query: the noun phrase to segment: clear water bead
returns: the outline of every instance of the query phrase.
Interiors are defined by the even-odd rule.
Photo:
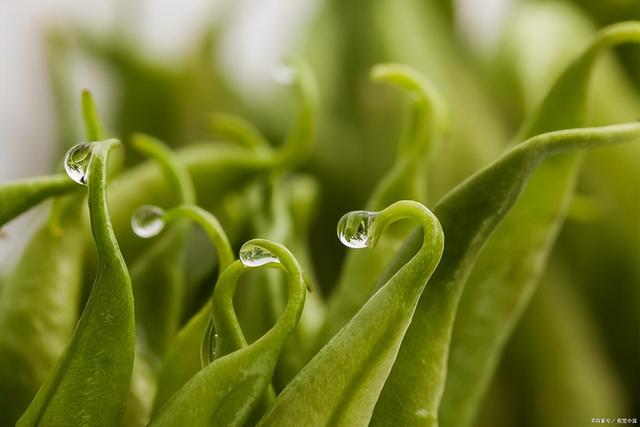
[[[131,219],[131,226],[135,234],[143,238],[149,238],[155,236],[161,232],[165,225],[164,212],[161,208],[154,206],[142,206],[136,210]]]
[[[260,246],[250,243],[245,243],[241,248],[239,254],[240,261],[247,267],[256,267],[271,263],[279,263],[280,261],[278,257],[268,250]]]
[[[92,156],[92,147],[91,143],[80,143],[68,150],[65,156],[64,163],[64,167],[67,174],[72,180],[81,185],[87,185],[89,164]]]
[[[214,321],[212,316],[210,316],[201,344],[201,364],[203,368],[208,365],[214,361],[216,357],[216,353],[215,346],[216,348],[217,335],[215,331],[215,326]]]
[[[337,227],[337,235],[342,244],[348,247],[357,249],[367,247],[369,243],[369,235],[370,229],[378,213],[367,211],[352,211],[342,216]]]

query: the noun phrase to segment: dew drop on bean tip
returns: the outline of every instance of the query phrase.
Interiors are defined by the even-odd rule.
[[[248,267],[256,267],[271,263],[278,263],[280,262],[279,258],[267,249],[251,243],[247,243],[240,248],[239,258],[243,264]]]
[[[363,211],[355,211],[345,214],[340,220],[337,227],[337,235],[342,244],[350,248],[360,249],[368,247],[370,235],[369,235],[371,227],[377,215],[375,212]]]
[[[64,161],[64,167],[67,174],[72,180],[81,185],[87,185],[89,164],[92,156],[92,148],[91,143],[81,143],[72,147],[66,154]]]

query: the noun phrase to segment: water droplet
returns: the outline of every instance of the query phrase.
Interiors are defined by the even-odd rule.
[[[202,340],[201,347],[201,363],[203,368],[214,361],[216,357],[216,348],[217,335],[215,331],[215,327],[212,315],[210,317]]]
[[[244,265],[248,267],[256,267],[271,263],[279,263],[280,261],[278,257],[268,250],[260,246],[250,243],[245,243],[241,248],[239,254],[239,258]]]
[[[337,235],[342,244],[348,247],[357,249],[367,247],[369,243],[369,234],[370,228],[378,214],[374,212],[364,211],[352,211],[342,216],[337,227]]]
[[[67,174],[72,180],[81,185],[87,185],[89,164],[92,156],[92,147],[91,143],[81,143],[74,146],[66,152],[64,163],[64,167]]]
[[[289,85],[293,83],[295,77],[295,73],[294,69],[287,65],[283,64],[280,64],[272,68],[271,73],[273,79],[278,83],[284,85]]]
[[[131,225],[135,234],[143,238],[149,238],[155,236],[161,232],[165,225],[164,212],[161,208],[154,206],[142,206],[135,211],[131,219]]]

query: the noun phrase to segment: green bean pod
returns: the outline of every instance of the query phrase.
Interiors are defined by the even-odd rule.
[[[78,206],[81,201],[77,195],[61,200],[64,217],[55,230],[45,221],[34,234],[12,272],[6,277],[0,300],[0,425],[13,425],[28,406],[45,378],[71,339],[79,314],[78,307],[82,281],[82,259],[85,248],[79,243],[84,225]]]
[[[40,388],[34,400],[18,422],[18,426],[51,425],[85,425],[108,426],[120,424],[123,415],[134,361],[135,331],[133,300],[130,280],[110,223],[106,191],[107,159],[109,151],[120,143],[116,139],[93,143],[91,159],[88,166],[89,176],[89,206],[92,229],[98,253],[99,270],[88,301],[70,343],[56,365]]]
[[[211,314],[211,301],[208,301],[178,332],[173,339],[163,360],[158,376],[158,385],[157,392],[154,398],[153,407],[155,412],[164,404],[169,397],[192,377],[202,367],[203,337],[207,331],[207,327]],[[179,219],[188,218],[198,223],[205,231],[217,250],[219,261],[218,260],[220,275],[234,260],[232,249],[224,231],[215,217],[203,209],[192,205],[182,205],[165,212],[162,219],[166,224]]]
[[[478,172],[453,190],[436,205],[434,212],[442,223],[447,242],[442,261],[422,296],[394,366],[378,401],[371,425],[387,425],[394,422],[410,425],[437,425],[437,412],[447,377],[447,363],[452,328],[457,321],[456,310],[466,281],[480,252],[494,231],[519,198],[536,167],[547,157],[586,147],[637,141],[640,136],[640,124],[628,124],[599,128],[560,131],[537,136],[513,148],[492,164]],[[415,252],[422,236],[416,231],[404,246],[385,276],[392,274]],[[382,284],[387,279],[383,275]]]
[[[0,303],[0,425],[13,425],[25,410],[71,339],[79,316],[79,304],[82,286],[84,247],[80,242],[85,225],[80,210],[84,197],[83,193],[53,199],[47,221],[43,222],[32,237],[14,270],[9,276]],[[91,141],[99,140],[102,136],[96,110],[89,91],[82,91],[82,109],[87,138]],[[77,189],[77,185],[65,176],[66,185],[70,183]]]
[[[222,317],[235,318],[232,302],[232,297],[238,280],[250,267],[275,266],[283,268],[289,276],[289,298],[283,313],[271,330],[254,343],[215,360],[200,371],[172,396],[151,421],[150,426],[216,426],[243,425],[259,402],[270,382],[281,350],[295,327],[302,311],[306,293],[306,286],[302,270],[297,261],[284,246],[263,239],[255,239],[246,243],[241,250],[241,261],[236,261],[224,271],[214,291],[214,317],[219,337],[231,337],[229,350],[242,342],[242,334],[236,321],[231,324],[218,320]],[[221,342],[217,348],[225,348]]]
[[[167,226],[160,240],[156,242],[138,258],[131,268],[131,275],[136,301],[136,315],[138,319],[139,328],[142,328],[146,343],[155,354],[162,355],[166,351],[166,347],[176,331],[182,314],[183,297],[180,295],[184,288],[184,268],[181,254],[184,250],[188,226],[184,221],[178,221]],[[159,141],[147,136],[139,134],[133,137],[132,143],[134,148],[152,158],[161,165],[176,194],[180,204],[195,204],[193,185],[187,172],[175,159],[172,151]]]
[[[308,227],[303,226],[300,234],[295,234],[294,213],[302,223],[309,221],[309,206],[304,206],[305,212],[294,211],[292,202],[313,203],[319,190],[311,183],[306,181],[308,194],[291,194],[293,183],[303,184],[303,180],[287,176],[285,167],[275,168],[266,181],[258,183],[249,189],[248,196],[252,221],[255,235],[277,242],[281,242],[296,251],[297,256],[301,255],[299,251],[305,251],[303,239],[296,236],[308,236]],[[264,275],[256,278],[252,286],[246,286],[239,298],[239,314],[246,334],[253,340],[262,335],[277,319],[286,303],[286,284],[275,271],[269,271]],[[276,385],[285,384],[306,362],[312,350],[312,340],[318,329],[318,325],[322,320],[324,304],[318,292],[314,292],[307,297],[305,308],[280,360],[274,378]],[[213,125],[216,130],[232,137],[257,152],[269,153],[271,149],[266,140],[258,130],[245,120],[231,115],[216,115]],[[311,269],[308,257],[304,257],[304,266],[308,280]]]
[[[275,171],[268,181],[255,189],[256,201],[252,215],[255,235],[277,242],[281,242],[293,251],[305,269],[305,278],[310,282],[312,269],[304,239],[308,234],[307,226],[296,229],[294,216],[297,216],[297,221],[308,222],[311,214],[309,206],[303,207],[307,212],[295,211],[295,203],[309,203],[313,204],[313,200],[300,200],[304,198],[314,197],[313,193],[318,191],[313,182],[304,182],[296,175],[289,177]],[[268,271],[263,275],[254,278],[252,286],[247,286],[239,296],[238,312],[244,329],[248,337],[256,338],[262,335],[278,318],[287,301],[286,288],[286,278],[274,271]],[[295,374],[300,370],[313,354],[314,340],[324,316],[324,302],[318,290],[308,295],[302,315],[280,358],[274,377],[274,387],[281,390]],[[295,194],[293,190],[296,184],[305,184],[307,194]]]
[[[499,221],[481,225],[490,227],[477,236],[472,232],[466,237],[462,236],[462,245],[453,242],[459,239],[450,232],[449,222],[439,209],[440,202],[434,210],[442,221],[449,241],[442,266],[451,265],[451,273],[442,272],[445,283],[451,280],[458,284],[441,297],[449,301],[438,304],[426,303],[436,299],[427,297],[430,290],[447,289],[442,286],[429,287],[423,296],[423,302],[419,306],[399,357],[383,393],[377,409],[381,425],[387,420],[397,420],[398,410],[393,408],[394,402],[403,401],[405,423],[436,423],[438,407],[443,391],[451,329],[462,289],[475,259]],[[495,210],[489,209],[485,214],[492,218],[500,220],[512,207],[534,167],[545,157],[558,151],[596,145],[634,141],[637,137],[634,125],[623,125],[606,128],[578,130],[538,136],[511,150],[500,159],[448,194],[441,203],[456,199],[473,182],[480,184],[488,178],[495,181],[488,186],[499,199],[511,193],[511,197],[495,205]],[[447,313],[437,340],[425,338],[426,322],[440,311]],[[402,372],[412,369],[419,360],[425,360],[425,354],[432,354],[431,373],[412,377],[412,381],[407,381]],[[583,96],[568,97],[560,89],[555,95],[549,95],[550,109],[559,108],[562,101],[568,99],[577,104],[572,110],[583,108]],[[391,272],[414,252],[419,240],[419,235],[415,234],[398,256]],[[475,192],[476,196],[468,200],[483,207],[488,206],[487,201],[496,198],[483,192],[484,185],[480,185]],[[463,250],[472,238],[477,241],[475,248],[467,254],[465,249],[449,259],[448,250],[460,245]],[[451,213],[460,216],[462,222],[469,222],[468,213],[474,212],[473,217],[479,218],[476,206]],[[471,397],[470,384],[478,382],[460,382],[461,400]],[[461,405],[451,405],[451,417],[464,424]],[[505,234],[506,253],[512,253],[513,233]],[[518,222],[530,226],[530,208],[519,211],[529,219]],[[449,366],[449,377],[463,374]],[[455,324],[457,329],[460,317],[468,314],[459,309]],[[566,81],[570,84],[576,83],[576,76],[565,76]],[[468,330],[473,330],[479,326],[477,321],[472,325],[467,325]],[[548,180],[542,191],[546,194],[550,190]],[[500,264],[506,267],[504,256],[500,256]],[[538,204],[534,212],[548,206]],[[461,352],[464,358],[473,351]],[[441,343],[436,350],[433,341]],[[564,161],[561,155],[555,162]],[[458,272],[458,263],[464,268]],[[438,356],[433,356],[433,350],[438,352]],[[555,117],[551,113],[550,121]],[[480,344],[474,340],[474,346]],[[378,417],[374,415],[374,423]]]
[[[640,346],[629,346],[628,343],[638,339],[637,329],[630,325],[640,325],[640,223],[640,204],[636,195],[640,180],[640,170],[637,166],[637,160],[640,156],[640,144],[626,144],[612,149],[591,151],[586,154],[574,195],[558,238],[551,261],[561,258],[571,281],[580,285],[575,293],[587,296],[600,330],[608,331],[603,336],[604,344],[615,362],[614,369],[624,381],[629,395],[640,396],[640,363]],[[503,76],[498,76],[500,85],[507,79],[515,83],[504,90],[511,95],[522,94],[520,102],[527,111],[537,106],[548,88],[559,73],[584,49],[585,41],[592,39],[596,31],[594,24],[580,7],[566,2],[536,2],[519,5],[503,37],[507,50],[501,57]],[[589,125],[599,125],[637,120],[640,109],[640,89],[632,83],[633,74],[627,75],[619,57],[625,52],[640,58],[637,46],[624,46],[602,57],[593,72],[589,98]],[[602,393],[601,402],[607,402],[608,387],[591,388]],[[542,41],[552,39],[556,41],[542,49],[531,49]],[[617,283],[614,293],[608,284],[613,282]],[[582,372],[582,378],[591,377],[591,372]],[[540,282],[542,286],[547,280],[546,276]]]
[[[475,265],[461,300],[452,339],[447,386],[443,399],[441,416],[447,425],[466,426],[470,423],[507,339],[534,291],[567,210],[581,162],[581,155],[574,154],[560,157],[546,163],[536,172],[521,199],[497,230]],[[607,48],[624,43],[640,43],[640,22],[628,22],[614,25],[601,30],[586,51],[575,60],[559,78],[549,92],[535,116],[523,128],[519,138],[550,130],[582,125],[585,121],[590,77],[596,61]],[[615,138],[612,132],[607,138]],[[637,137],[628,140],[637,142]]]
[[[351,212],[342,217],[338,226],[338,232],[342,242],[351,247],[372,247],[376,245],[388,225],[403,219],[410,219],[418,222],[423,230],[422,244],[416,255],[401,268],[358,312],[300,372],[286,387],[260,422],[260,426],[285,426],[292,425],[319,426],[328,425],[360,426],[368,423],[379,394],[391,369],[421,293],[441,258],[444,242],[444,238],[440,224],[435,216],[420,203],[412,201],[400,201],[377,213],[362,211]]]
[[[451,127],[449,137],[433,155],[438,161],[431,163],[429,173],[431,194],[438,200],[456,185],[481,167],[489,163],[499,155],[508,139],[507,122],[499,109],[491,91],[487,89],[483,71],[468,48],[445,19],[438,7],[437,1],[407,0],[401,2],[383,0],[372,3],[373,17],[372,27],[379,40],[379,49],[385,49],[386,58],[411,65],[431,79],[447,101],[451,115]],[[478,142],[478,135],[482,135],[483,140]]]
[[[77,185],[64,174],[45,176],[17,180],[2,184],[0,187],[0,227],[4,225],[16,217],[45,200],[52,197],[64,195],[79,190]]]
[[[310,154],[315,135],[316,115],[316,95],[315,79],[312,72],[306,63],[298,58],[290,61],[293,77],[292,86],[299,103],[297,115],[283,144],[271,153],[251,153],[241,147],[208,143],[191,145],[177,152],[178,158],[189,171],[195,187],[196,197],[200,204],[207,207],[221,201],[222,196],[256,178],[276,168],[283,167],[288,168],[299,164]],[[161,176],[161,170],[153,163],[144,163],[119,176],[114,183],[114,190],[111,195],[111,201],[120,208],[113,215],[114,228],[121,244],[125,259],[132,261],[141,250],[142,244],[133,234],[129,225],[132,214],[139,207],[145,205],[168,206],[175,203],[175,198]]]
[[[367,204],[367,210],[379,210],[398,200],[408,199],[426,202],[426,195],[424,165],[426,154],[432,150],[442,137],[446,120],[444,103],[439,93],[426,78],[412,68],[397,64],[380,64],[371,69],[371,77],[374,81],[391,83],[407,91],[410,96],[411,109],[404,134],[399,144],[397,158],[391,169],[382,179],[372,193]],[[387,232],[384,240],[371,251],[353,251],[348,253],[340,276],[328,304],[326,320],[316,344],[318,349],[328,341],[359,309],[375,290],[377,280],[384,270],[389,253],[396,251],[410,232],[406,227],[395,227]]]
[[[184,307],[185,277],[184,254],[189,226],[188,222],[184,220],[171,223],[159,239],[140,255],[130,269],[135,300],[137,343],[131,394],[125,417],[126,425],[145,425],[149,420],[155,392],[157,372],[160,366],[160,362],[179,327]],[[195,203],[195,197],[192,183],[186,170],[175,158],[174,153],[161,142],[146,135],[138,134],[132,138],[132,145],[138,151],[155,160],[162,168],[180,203]]]
[[[288,248],[294,253],[304,269],[306,281],[310,292],[307,296],[304,309],[295,330],[284,349],[274,378],[274,383],[280,390],[302,369],[315,352],[316,340],[318,334],[326,317],[325,301],[315,275],[308,245],[309,228],[316,209],[319,190],[315,181],[310,177],[298,175],[294,175],[288,181],[277,184],[280,188],[279,192],[284,192],[288,195],[280,202],[284,204],[284,208],[280,213],[274,209],[273,213],[275,222],[283,222],[285,217],[288,217],[288,230],[283,240]],[[280,284],[281,290],[284,284]]]
[[[49,176],[21,179],[6,183],[0,186],[0,227],[36,205],[49,198],[79,191],[79,187],[64,174],[58,174]],[[84,89],[81,97],[83,117],[88,141],[97,141],[103,139],[102,129],[94,103],[90,93]]]

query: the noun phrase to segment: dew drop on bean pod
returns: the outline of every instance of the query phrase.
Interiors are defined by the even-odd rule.
[[[215,325],[212,318],[208,323],[204,334],[203,339],[201,346],[201,362],[203,367],[211,363],[215,360],[216,356],[216,344],[218,337],[217,333],[215,331]]]
[[[131,221],[131,227],[136,235],[143,238],[149,238],[155,236],[161,232],[165,225],[164,212],[160,207],[145,205],[137,209],[132,216]]]
[[[69,149],[65,156],[64,163],[64,167],[67,174],[72,180],[81,185],[87,185],[88,173],[88,169],[93,149],[91,143],[80,143]]]
[[[268,264],[280,264],[280,258],[267,249],[261,246],[250,243],[245,243],[241,248],[239,252],[239,258],[244,266],[253,268],[262,266]],[[203,367],[213,362],[216,356],[215,349],[217,336],[215,330],[215,326],[212,318],[210,318],[204,336],[201,348],[201,355]]]
[[[249,243],[247,243],[240,248],[239,257],[243,264],[248,267],[257,267],[271,263],[281,263],[278,257],[268,250],[260,246]]]
[[[370,229],[377,215],[377,212],[363,211],[354,211],[343,215],[338,224],[337,229],[337,235],[342,244],[350,248],[354,248],[358,249],[368,247],[370,243],[369,241]]]

